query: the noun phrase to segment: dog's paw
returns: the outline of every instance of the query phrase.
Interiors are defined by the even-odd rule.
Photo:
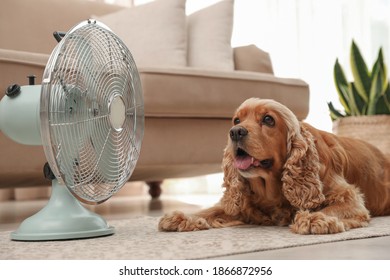
[[[344,232],[345,230],[344,224],[337,217],[327,216],[326,214],[319,212],[315,212],[311,213],[308,211],[298,211],[294,219],[293,223],[290,227],[294,233],[303,234],[328,234],[335,233]]]
[[[179,211],[176,211],[171,214],[167,214],[160,219],[158,227],[159,231],[177,231],[181,232],[184,231],[188,231],[205,230],[210,228],[210,226],[204,218],[193,216],[188,216],[183,213]]]

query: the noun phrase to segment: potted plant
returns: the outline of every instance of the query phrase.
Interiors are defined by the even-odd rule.
[[[385,153],[390,154],[390,88],[387,76],[387,68],[384,62],[382,48],[379,49],[377,58],[370,72],[367,66],[356,43],[352,41],[350,53],[350,63],[353,81],[349,82],[346,77],[342,68],[337,58],[334,67],[334,79],[340,102],[343,107],[344,111],[336,110],[331,101],[328,105],[333,124],[333,132],[340,136],[346,136],[358,138],[367,141],[376,146]]]

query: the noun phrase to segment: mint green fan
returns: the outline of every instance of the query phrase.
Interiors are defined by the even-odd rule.
[[[46,176],[52,179],[52,192],[48,204],[39,212],[23,221],[17,230],[11,233],[11,239],[26,241],[59,240],[105,236],[113,234],[116,230],[108,224],[104,218],[86,209],[81,203],[96,204],[104,202],[120,190],[130,177],[139,157],[144,127],[144,111],[142,91],[139,74],[132,56],[125,44],[105,25],[95,20],[88,20],[77,25],[65,34],[51,54],[43,75],[42,85],[10,86],[7,90],[7,95],[0,102],[0,131],[15,141],[26,145],[43,145],[48,164],[44,167]]]

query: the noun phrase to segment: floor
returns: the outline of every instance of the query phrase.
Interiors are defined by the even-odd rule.
[[[220,259],[267,259],[271,260],[280,259],[347,259],[390,259],[390,237],[385,237],[346,241],[340,242],[275,250],[246,254],[225,257]],[[190,213],[212,205],[218,201],[220,195],[214,194],[171,195],[167,194],[163,194],[160,199],[153,200],[146,194],[117,197],[114,197],[102,204],[97,206],[86,206],[104,216],[107,220],[124,219],[133,216],[141,215],[160,216],[168,212],[179,210]],[[41,209],[46,204],[47,200],[40,200],[36,201],[14,201],[0,202],[0,231],[4,231],[15,230],[20,222]]]

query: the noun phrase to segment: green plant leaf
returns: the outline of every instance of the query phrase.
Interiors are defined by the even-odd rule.
[[[358,92],[355,86],[351,86],[352,90],[352,93],[354,97],[354,101],[356,105],[357,109],[357,111],[356,115],[366,115],[368,106],[367,102],[364,101]]]
[[[388,105],[389,105],[385,99],[386,98],[385,95],[382,95],[378,100],[376,104],[375,110],[376,114],[390,114],[389,108]]]
[[[376,103],[376,107],[375,110],[376,114],[390,114],[390,87],[388,84],[382,96],[380,96],[380,97]]]
[[[364,115],[366,114],[367,107],[367,103],[362,99],[358,92],[354,82],[350,82],[348,89],[351,112],[351,115],[355,116]]]
[[[390,86],[388,83],[388,85],[383,96],[384,97],[384,101],[386,105],[387,109],[386,114],[390,114]]]
[[[379,49],[381,50],[379,50],[377,58],[375,62],[371,71],[371,77],[372,75],[376,71],[380,64],[383,64],[383,57],[382,48]]]
[[[378,69],[379,68],[380,68],[379,72],[382,77],[383,84],[383,88],[387,88],[386,87],[388,83],[387,74],[387,68],[384,62],[384,60],[382,48],[380,48],[378,52],[378,55],[376,60],[373,66],[373,68],[371,72],[371,82],[373,79],[373,77]]]
[[[352,91],[352,83],[348,83],[350,84],[340,86],[340,90],[346,98],[347,102],[347,107],[344,107],[346,115],[347,114],[352,115],[356,115],[358,111],[359,111],[357,105],[356,107],[355,97]],[[347,108],[348,110],[345,109]]]
[[[379,100],[384,94],[388,86],[388,81],[386,76],[385,75],[386,72],[384,68],[384,63],[382,62],[378,62],[377,66],[373,68],[374,72],[372,74],[372,81],[369,98],[367,113],[368,115],[372,115],[376,114],[376,112],[377,104]]]
[[[350,61],[352,73],[354,80],[356,89],[361,98],[366,102],[368,102],[371,85],[371,81],[367,66],[364,60],[358,47],[354,41],[352,41],[350,57]]]
[[[374,115],[375,113],[375,106],[377,101],[381,95],[382,87],[382,79],[380,75],[379,74],[378,67],[373,75],[373,79],[372,84],[370,91],[368,106],[367,115]]]
[[[348,82],[342,68],[337,58],[334,67],[333,74],[336,87],[340,102],[344,109],[344,113],[335,109],[331,102],[328,103],[331,118],[334,120],[341,117],[348,116],[370,115],[377,114],[390,114],[390,87],[387,69],[385,62],[382,48],[380,48],[375,62],[370,73],[366,64],[356,43],[353,40],[351,46],[350,61],[353,78],[353,82]]]
[[[383,112],[385,114],[390,114],[390,86],[388,83],[388,85],[383,96],[383,100],[387,108],[388,109]]]
[[[345,117],[345,115],[344,115],[334,108],[333,104],[331,103],[333,102],[327,102],[330,114],[331,120],[334,121],[338,119],[339,118]]]
[[[348,82],[346,78],[343,70],[337,58],[334,67],[334,80],[338,94],[340,103],[343,106],[346,113],[350,113],[349,100],[349,95],[345,88],[348,88]]]

